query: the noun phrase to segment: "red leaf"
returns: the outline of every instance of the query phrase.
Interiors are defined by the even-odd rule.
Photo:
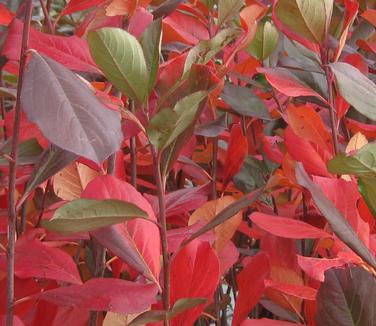
[[[302,239],[306,238],[310,239],[331,237],[331,235],[324,231],[311,225],[301,221],[290,218],[269,215],[261,213],[256,212],[250,215],[250,219],[261,228],[274,235],[281,237],[293,239]]]
[[[375,27],[376,27],[376,10],[374,9],[367,9],[360,15],[364,18],[369,22]]]
[[[166,194],[165,198],[166,212],[166,216],[169,217],[187,213],[196,209],[200,207],[207,201],[208,193],[208,189],[207,185],[202,185],[204,186],[198,187],[180,189]],[[152,201],[152,206],[154,210],[156,215],[159,216],[159,211],[158,198],[153,196]]]
[[[359,7],[359,3],[357,1],[351,0],[344,0],[345,8],[345,18],[343,22],[342,33],[339,39],[339,45],[336,51],[334,61],[338,60],[345,45],[349,31],[350,28],[353,22],[357,15]]]
[[[260,318],[262,319],[248,319],[241,323],[241,326],[291,326],[295,325],[296,326],[303,325],[301,324],[293,323],[285,321],[275,320],[264,318]]]
[[[173,252],[177,251],[181,243],[188,238],[205,225],[202,221],[198,221],[198,222],[192,225],[168,230],[167,233],[168,248],[169,252]],[[201,241],[205,241],[211,243],[215,241],[216,237],[212,231],[209,231],[198,238]]]
[[[193,298],[198,297],[211,299],[218,283],[220,274],[220,266],[218,258],[213,248],[206,242],[195,240],[190,243],[174,256],[172,260],[170,269],[171,273],[171,304],[173,305],[178,299],[187,298]],[[191,326],[200,315],[204,308],[204,305],[200,305],[179,315],[172,320],[171,326]]]
[[[17,316],[14,316],[13,319],[13,324],[11,325],[16,326],[23,326],[25,325],[21,319]],[[6,315],[0,315],[0,324],[1,326],[6,325],[6,321],[7,317]]]
[[[231,130],[229,142],[224,167],[223,188],[224,190],[233,177],[240,169],[247,155],[248,151],[248,145],[247,138],[243,134],[242,128],[240,124],[234,124]]]
[[[257,71],[264,74],[269,83],[275,88],[282,93],[288,96],[294,97],[303,96],[311,96],[316,97],[320,99],[324,102],[327,102],[319,94],[309,87],[304,84],[296,77],[291,72],[284,68],[258,68]]]
[[[142,7],[138,7],[135,12],[134,14],[129,21],[128,30],[128,32],[135,36],[137,38],[139,38],[148,26],[153,20],[153,15],[148,11]]]
[[[344,265],[343,261],[339,259],[314,258],[297,255],[298,263],[302,270],[310,277],[321,282],[323,282],[325,278],[324,274],[326,270],[335,267],[340,267]]]
[[[59,248],[49,247],[45,244],[37,240],[19,239],[17,242],[15,258],[15,275],[20,278],[43,278],[75,284],[83,284],[76,266],[71,256]]]
[[[239,257],[239,252],[237,248],[232,241],[229,241],[222,250],[218,253],[220,262],[220,274],[223,275],[232,267],[234,263],[236,263]]]
[[[279,291],[284,293],[290,295],[300,298],[313,301],[316,299],[317,291],[316,289],[307,286],[301,285],[289,284],[280,282],[276,282],[272,280],[266,280],[264,285],[268,288],[272,288]]]
[[[157,284],[143,284],[110,278],[97,278],[88,281],[82,285],[77,285],[62,287],[46,291],[38,295],[39,298],[60,305],[67,306],[71,306],[94,311],[110,311],[120,313],[137,313],[143,311],[156,301],[156,297],[158,290]]]
[[[279,0],[275,0],[273,6],[272,17],[275,24],[278,28],[281,31],[290,38],[297,41],[302,44],[309,49],[317,53],[321,53],[318,45],[306,39],[300,35],[292,31],[287,27],[277,18],[276,11],[275,9]]]
[[[150,279],[158,283],[160,268],[160,239],[158,227],[152,222],[142,219],[137,218],[127,222],[92,231],[91,233],[103,246],[107,248],[113,253]],[[130,202],[135,204],[148,213],[149,219],[156,221],[154,213],[149,203],[133,186],[110,175],[98,177],[89,183],[82,194],[82,198],[101,199],[116,199]]]
[[[314,183],[320,186],[325,195],[329,198],[349,222],[362,241],[368,246],[369,244],[369,225],[359,215],[357,207],[357,202],[361,196],[358,191],[357,184],[353,181],[346,181],[342,179],[326,178],[314,176],[313,179]]]
[[[15,15],[15,14],[8,9],[4,4],[0,4],[0,25],[3,25],[8,26],[9,24],[12,20]]]
[[[66,37],[46,34],[31,28],[30,31],[29,48],[34,49],[41,53],[46,55],[70,69],[75,70],[101,74],[100,69],[99,71],[91,57],[88,47],[87,42],[75,36]],[[20,56],[23,23],[16,19],[11,24],[8,31],[8,35],[3,46],[2,54],[6,56],[10,60],[19,60]]]
[[[234,315],[232,323],[232,326],[238,326],[245,319],[259,300],[265,288],[264,281],[269,273],[269,261],[267,255],[261,252],[248,260],[243,270],[237,275],[237,281],[239,292],[235,305]]]
[[[322,150],[320,154],[310,142],[309,142],[299,137],[293,132],[291,127],[287,127],[285,131],[285,143],[288,152],[294,160],[298,161],[303,163],[304,167],[308,173],[318,175],[330,177],[331,176],[327,169],[326,162],[332,157],[328,152]]]
[[[92,8],[96,6],[98,6],[106,2],[108,0],[71,0],[69,2],[61,13],[60,16],[62,16],[74,13],[80,11]]]
[[[32,323],[30,324],[35,326],[40,325],[60,325],[79,326],[86,325],[88,322],[89,315],[86,310],[81,309],[76,307],[58,306],[54,304],[47,301],[42,300],[38,300],[38,302]]]
[[[176,10],[171,14],[163,20],[163,44],[171,42],[181,42],[181,43],[193,45],[197,43],[201,40],[205,40],[209,39],[209,35],[206,24],[197,19],[195,16],[190,13],[188,14],[178,10]]]
[[[313,106],[308,105],[296,106],[290,104],[286,110],[289,125],[292,129],[296,135],[319,146],[324,150],[328,151],[329,153],[333,151],[332,140],[331,136],[323,122],[320,116],[316,111]]]

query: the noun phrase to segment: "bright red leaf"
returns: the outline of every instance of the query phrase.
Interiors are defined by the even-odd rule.
[[[213,248],[206,242],[195,240],[191,242],[173,257],[170,270],[171,276],[171,302],[172,306],[178,300],[184,298],[207,298],[210,300],[215,290],[219,280],[220,272],[220,266],[218,258]],[[204,305],[200,305],[179,315],[172,320],[171,326],[191,326],[200,315],[204,308]]]
[[[92,59],[86,41],[75,36],[69,36],[69,37],[46,34],[31,28],[30,30],[29,47],[49,57],[62,64],[68,68],[74,70],[101,74]],[[8,34],[2,49],[2,54],[6,56],[9,60],[19,60],[20,57],[23,23],[16,18],[9,27]]]
[[[142,219],[137,218],[127,222],[96,230],[91,233],[100,243],[140,272],[150,279],[158,283],[160,268],[160,239],[158,227],[152,222]],[[147,212],[149,219],[156,221],[154,213],[149,203],[133,186],[110,175],[98,177],[89,183],[82,194],[82,198],[99,199],[116,199],[131,202]]]
[[[281,237],[295,239],[300,239],[309,238],[313,239],[318,238],[324,238],[331,237],[331,235],[324,231],[311,225],[301,221],[290,218],[269,215],[261,213],[256,212],[250,215],[250,219],[257,225],[264,230],[274,235]]]
[[[127,313],[138,313],[143,311],[156,301],[156,297],[158,290],[157,284],[144,284],[111,278],[99,278],[90,280],[81,285],[66,286],[46,291],[40,294],[38,298],[60,305],[77,307],[83,309],[97,311],[109,311],[126,314]]]
[[[70,255],[58,248],[51,247],[37,240],[29,240],[24,238],[17,241],[15,261],[15,275],[20,278],[43,278],[75,284],[81,284],[82,282],[76,265]]]
[[[259,300],[265,288],[264,281],[268,275],[270,270],[268,257],[265,253],[260,253],[246,261],[244,269],[237,275],[237,281],[239,293],[236,301],[232,326],[238,326],[248,315]]]
[[[234,175],[239,171],[248,153],[248,144],[246,136],[243,133],[242,128],[240,124],[234,124],[232,127],[224,166],[223,187],[224,190],[228,184],[231,180]]]

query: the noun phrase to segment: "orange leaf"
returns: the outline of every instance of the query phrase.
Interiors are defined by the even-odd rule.
[[[207,202],[202,206],[195,211],[190,217],[188,224],[190,225],[194,224],[198,221],[210,222],[213,218],[225,208],[237,200],[232,196],[225,196],[218,199]],[[231,239],[238,227],[241,222],[242,218],[242,212],[239,212],[223,223],[215,228],[214,232],[216,236],[215,249],[219,252],[224,248],[227,243]]]
[[[307,105],[301,106],[295,106],[290,104],[287,109],[287,113],[288,121],[290,126],[293,130],[296,135],[315,144],[328,151],[328,152],[332,152],[332,143],[331,136],[326,127],[323,123],[320,116],[313,107]]]
[[[56,195],[65,200],[70,200],[79,199],[83,190],[89,182],[99,175],[98,172],[81,163],[73,162],[61,171],[54,177],[53,186]]]

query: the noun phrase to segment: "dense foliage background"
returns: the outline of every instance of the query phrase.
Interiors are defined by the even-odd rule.
[[[69,0],[25,0],[0,3],[1,46],[0,71],[1,138],[0,159],[0,325],[107,325],[171,325],[178,326],[207,325],[259,326],[280,325],[376,325],[376,124],[375,54],[376,50],[376,0]]]

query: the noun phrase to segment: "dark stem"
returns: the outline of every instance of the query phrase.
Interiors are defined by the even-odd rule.
[[[21,106],[20,101],[23,78],[26,62],[26,54],[28,47],[29,34],[32,11],[32,0],[27,0],[25,13],[20,60],[19,75],[17,90],[14,124],[13,127],[13,136],[10,155],[13,160],[9,164],[9,187],[8,210],[8,235],[7,258],[7,309],[6,326],[13,326],[14,285],[14,265],[16,237],[16,225],[17,221],[16,200],[16,176],[18,152],[18,145],[20,129],[20,122]]]
[[[51,186],[51,179],[48,179],[45,190],[43,194],[43,196],[41,204],[41,208],[36,225],[34,226],[36,227],[40,227],[40,225],[43,215],[45,207],[47,196]],[[22,234],[25,230],[24,226],[23,228],[22,226],[26,224],[26,221],[23,221],[23,218],[21,221],[21,232]],[[25,204],[24,202],[23,207]]]
[[[211,174],[212,180],[211,199],[216,201],[217,197],[217,189],[216,184],[217,174],[217,170],[218,148],[218,137],[214,137],[212,141],[213,141],[212,154],[212,169]],[[214,294],[214,300],[216,315],[216,324],[217,326],[221,326],[220,312],[221,310],[220,306],[221,298],[220,291],[221,293],[221,285],[218,285],[218,286]],[[222,311],[222,315],[223,317],[223,313]]]
[[[164,286],[163,289],[163,304],[164,310],[169,311],[170,309],[170,274],[169,259],[167,241],[167,226],[166,219],[165,196],[165,176],[162,176],[160,164],[160,155],[157,151],[155,147],[151,144],[151,151],[153,159],[153,167],[156,184],[157,188],[157,192],[159,207],[159,222],[161,226],[160,229],[160,234],[162,245]],[[166,315],[164,322],[164,326],[169,326],[169,321]]]
[[[0,109],[1,119],[5,122],[6,114],[4,102],[4,98],[2,96],[0,99]],[[3,138],[5,142],[8,139],[6,125],[5,127],[5,123],[4,123],[3,130]],[[3,74],[1,69],[0,74],[0,87],[4,86],[3,85]]]
[[[47,25],[49,32],[49,33],[54,34],[54,28],[49,15],[49,11],[45,4],[44,0],[40,0],[41,7],[44,15],[45,20],[44,20],[46,25]]]
[[[214,137],[212,141],[213,141],[212,156],[212,168],[211,175],[212,179],[211,186],[212,186],[211,193],[211,199],[213,200],[217,199],[217,189],[216,184],[217,174],[217,170],[218,150],[218,137]]]
[[[322,59],[323,67],[325,74],[327,82],[328,92],[328,99],[330,118],[332,137],[334,148],[335,154],[339,154],[339,147],[338,140],[337,125],[336,112],[334,99],[333,88],[333,74],[329,66],[328,53],[327,49],[320,52],[322,52]]]
[[[134,136],[130,138],[130,149],[131,169],[131,183],[136,189],[137,187],[137,154],[136,141],[136,137]],[[132,113],[135,113],[135,105],[133,100],[130,100],[130,109]]]
[[[95,264],[94,271],[94,277],[97,278],[103,277],[105,272],[106,266],[106,249],[101,245],[92,237],[91,242],[93,250]],[[115,173],[115,169],[116,153],[114,153],[108,158],[107,163],[108,165],[107,170],[107,174],[113,175]],[[91,310],[89,318],[89,326],[96,326],[98,318],[100,312],[92,311]]]

